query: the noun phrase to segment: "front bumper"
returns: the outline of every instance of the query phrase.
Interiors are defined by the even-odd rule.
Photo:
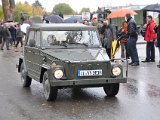
[[[69,87],[76,86],[95,86],[99,87],[97,86],[102,86],[106,84],[117,83],[125,83],[127,82],[127,78],[99,78],[95,80],[91,79],[86,79],[72,80],[57,80],[51,81],[51,86],[64,87],[71,86]]]

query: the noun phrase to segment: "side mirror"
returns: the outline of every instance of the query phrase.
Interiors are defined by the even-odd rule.
[[[29,42],[29,46],[31,47],[35,47],[36,41],[34,39],[30,39]]]

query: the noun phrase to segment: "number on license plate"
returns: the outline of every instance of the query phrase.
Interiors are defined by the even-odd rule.
[[[100,69],[98,70],[78,70],[78,76],[102,76],[102,70]]]

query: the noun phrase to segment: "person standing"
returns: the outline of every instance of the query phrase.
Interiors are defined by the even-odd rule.
[[[21,31],[20,24],[18,24],[17,29],[16,35],[17,41],[17,42],[15,46],[17,49],[17,47],[20,41],[21,45],[22,48],[23,44],[23,41],[24,33]]]
[[[159,62],[157,66],[159,69],[160,67],[160,15],[159,13],[158,18],[159,24],[156,31],[157,31],[157,47],[159,50]]]
[[[145,63],[146,62],[155,62],[155,51],[154,42],[157,36],[156,37],[156,33],[154,29],[155,27],[155,22],[153,20],[152,16],[148,15],[150,16],[147,16],[147,23],[146,32],[144,38],[144,39],[147,43],[146,48],[146,59],[143,61],[141,61]]]
[[[101,32],[103,33],[100,33],[104,36],[102,46],[103,44],[103,48],[104,46],[109,57],[110,58],[111,58],[111,54],[112,42],[115,38],[116,40],[116,35],[111,24],[110,24],[108,20],[107,20],[103,22],[103,26]]]
[[[127,23],[125,20],[122,24],[122,28],[118,31],[118,36],[120,40],[121,46],[121,58],[129,58],[129,55],[127,43],[128,39],[127,32]]]
[[[11,45],[14,44],[15,46],[16,36],[16,30],[15,26],[12,25],[9,29],[9,30],[11,34]]]
[[[128,23],[127,30],[127,34],[129,38],[128,37],[128,42],[127,42],[129,53],[131,57],[131,63],[128,64],[134,66],[139,66],[139,59],[136,45],[138,38],[137,30],[137,26],[135,20],[130,16],[132,15],[128,14],[126,15],[127,21],[127,25]]]
[[[6,43],[6,46],[7,50],[11,50],[9,48],[9,41],[10,33],[7,26],[5,24],[2,29],[2,40],[3,38],[1,49],[2,51],[5,43]]]

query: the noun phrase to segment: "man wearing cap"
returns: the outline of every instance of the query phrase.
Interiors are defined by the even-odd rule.
[[[130,14],[128,14],[126,15],[127,21],[127,25],[128,23],[127,30],[127,34],[129,38],[128,41],[128,45],[127,43],[128,47],[129,53],[131,57],[131,61],[132,59],[131,63],[128,64],[134,66],[139,66],[139,59],[137,50],[136,45],[137,39],[138,41],[137,26],[135,20],[132,18]]]

